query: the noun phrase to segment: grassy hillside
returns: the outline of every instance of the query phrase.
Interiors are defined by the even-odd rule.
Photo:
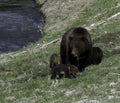
[[[119,15],[112,19],[108,20],[106,19],[120,12],[120,1],[118,0],[76,0],[48,0],[42,7],[41,9],[46,17],[46,23],[43,29],[45,35],[43,39],[39,40],[38,42],[33,45],[19,51],[17,52],[21,55],[15,55],[16,53],[5,54],[1,56],[0,73],[0,103],[119,103],[120,99],[120,28],[120,15]],[[63,79],[59,81],[58,85],[52,85],[50,78],[49,58],[52,53],[57,52],[59,53],[59,44],[61,43],[57,42],[44,48],[40,49],[41,45],[49,42],[62,36],[64,32],[68,29],[72,27],[81,26],[86,27],[90,27],[90,25],[99,22],[103,21],[107,21],[103,24],[98,26],[94,29],[90,31],[94,46],[98,46],[101,47],[104,53],[104,57],[102,62],[100,65],[87,67],[85,72],[81,73],[76,79]],[[43,0],[37,0],[40,5]]]

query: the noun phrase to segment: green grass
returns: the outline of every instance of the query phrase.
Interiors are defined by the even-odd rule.
[[[120,42],[120,32],[119,27],[120,29],[119,19],[117,19],[107,23],[106,25],[103,25],[93,31],[90,32],[92,37],[94,46],[98,46],[101,47],[104,53],[104,57],[102,62],[100,65],[94,66],[92,65],[86,68],[86,71],[82,73],[75,79],[67,79],[65,78],[59,81],[58,86],[55,86],[51,83],[53,82],[50,78],[49,57],[50,59],[51,54],[55,52],[59,53],[59,48],[60,44],[58,43],[55,44],[42,49],[40,51],[34,52],[29,52],[16,57],[11,59],[10,61],[2,64],[0,64],[0,103],[63,103],[73,103],[79,101],[86,101],[90,102],[91,100],[95,100],[99,101],[103,103],[118,103],[120,99],[120,85],[119,87],[120,82],[119,78],[120,78]],[[87,7],[81,12],[79,16],[80,20],[76,20],[70,25],[68,25],[68,28],[75,26],[82,25],[89,25],[98,21],[105,19],[118,12],[119,10],[120,9],[116,8],[117,2],[116,4],[115,0],[111,0],[111,2],[108,1],[110,0],[100,0],[96,2]],[[62,34],[58,33],[58,35],[50,35],[52,34],[47,35],[42,39],[33,45],[28,47],[27,48],[27,49],[32,48],[39,43],[39,44],[46,43],[57,38]],[[91,19],[95,16],[96,16],[95,19]],[[109,99],[111,95],[112,99]],[[100,13],[100,15],[97,14]]]
[[[119,12],[120,7],[117,7],[117,0],[116,2],[113,0],[109,1],[105,0],[99,0],[101,1],[96,1],[89,6],[84,9],[79,15],[79,19],[75,21],[73,22],[75,23],[72,23],[71,27],[74,26],[85,25],[85,24],[89,25],[98,21],[104,20],[109,17]]]

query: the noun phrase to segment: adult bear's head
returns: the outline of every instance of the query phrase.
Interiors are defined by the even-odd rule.
[[[79,27],[77,28],[75,28],[71,30],[69,37],[69,48],[72,55],[79,58],[83,53],[91,49],[92,45],[91,38],[89,33],[85,28]]]

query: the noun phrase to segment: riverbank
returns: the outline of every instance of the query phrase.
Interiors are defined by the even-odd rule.
[[[46,22],[44,27],[44,31],[46,35],[59,35],[64,33],[66,29],[67,29],[73,26],[73,23],[78,20],[79,20],[79,22],[83,22],[79,19],[80,15],[82,15],[82,10],[83,10],[88,6],[89,6],[94,3],[95,0],[89,0],[91,1],[85,0],[69,0],[68,2],[63,0],[55,1],[57,0],[44,0],[45,1],[46,1],[42,7],[41,8],[42,11],[46,17]],[[43,3],[43,0],[42,0],[38,0],[38,3]],[[83,23],[81,25],[82,27]]]

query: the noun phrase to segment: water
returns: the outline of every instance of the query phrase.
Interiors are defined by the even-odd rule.
[[[0,51],[1,53],[6,52],[16,51],[17,50],[24,47],[25,46],[29,45],[31,43],[35,42],[41,38],[42,36],[40,30],[43,26],[44,23],[43,16],[40,14],[39,9],[35,3],[34,0],[19,0],[21,1],[13,0],[0,0]]]

